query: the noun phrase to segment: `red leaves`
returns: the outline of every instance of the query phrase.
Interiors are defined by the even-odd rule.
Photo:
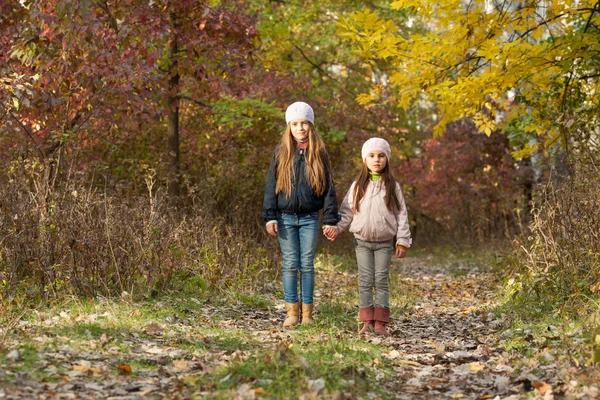
[[[48,39],[48,40],[52,40],[54,36],[54,32],[52,28],[49,25],[40,35],[40,37],[44,37]]]

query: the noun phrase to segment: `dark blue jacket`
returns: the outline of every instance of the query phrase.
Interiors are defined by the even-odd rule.
[[[277,174],[277,156],[280,146],[275,149],[271,160],[263,202],[263,217],[265,221],[275,220],[280,213],[303,214],[317,212],[323,209],[324,213],[324,218],[323,223],[327,225],[336,225],[339,220],[336,194],[332,179],[329,161],[327,152],[323,150],[321,155],[324,163],[326,179],[327,183],[323,195],[318,196],[310,185],[305,172],[306,168],[306,161],[303,149],[297,149],[294,161],[294,173],[292,177],[292,189],[289,197],[283,192],[275,194]]]

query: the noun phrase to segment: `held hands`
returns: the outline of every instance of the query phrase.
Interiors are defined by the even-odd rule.
[[[325,225],[323,225],[322,230],[323,228],[323,233],[326,237],[329,240],[334,241],[338,235],[339,233],[337,226]]]

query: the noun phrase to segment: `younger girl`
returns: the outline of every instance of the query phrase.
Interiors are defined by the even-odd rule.
[[[268,234],[278,237],[283,259],[283,282],[285,306],[287,314],[283,327],[289,327],[298,324],[301,304],[302,324],[312,323],[314,284],[314,259],[319,233],[319,210],[324,209],[324,228],[329,229],[328,225],[336,225],[338,221],[338,214],[335,189],[332,181],[328,156],[322,139],[315,130],[313,109],[306,102],[295,102],[286,109],[286,129],[282,136],[280,145],[275,149],[271,162],[263,202],[263,216]],[[298,297],[298,270],[300,274],[301,298]]]
[[[389,166],[390,148],[388,142],[380,138],[371,138],[365,142],[362,148],[363,167],[357,178],[348,191],[340,208],[341,220],[337,226],[323,229],[326,236],[333,241],[339,232],[348,228],[353,233],[359,274],[359,320],[364,323],[360,333],[365,334],[373,327],[375,334],[388,336],[386,325],[389,321],[389,273],[391,258],[394,253],[399,258],[405,257],[411,241],[407,211],[400,184],[396,182]],[[373,289],[376,289],[375,302],[373,302]]]

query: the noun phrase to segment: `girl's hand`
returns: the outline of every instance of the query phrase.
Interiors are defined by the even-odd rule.
[[[278,228],[277,223],[273,223],[266,226],[266,229],[269,234],[274,237],[277,237],[278,232]]]
[[[407,252],[407,248],[406,248],[402,246],[397,246],[396,249],[396,257],[399,258],[403,258],[406,256]]]
[[[324,235],[328,238],[327,239],[332,241],[335,240],[338,234],[338,229],[337,227],[328,225],[325,225],[322,227]]]

